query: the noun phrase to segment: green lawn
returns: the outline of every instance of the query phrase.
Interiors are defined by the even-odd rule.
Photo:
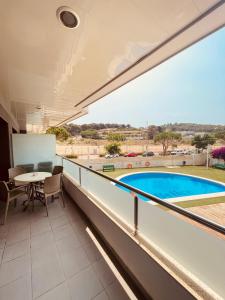
[[[109,172],[104,172],[104,174],[109,176],[110,177],[115,178],[121,175],[130,173],[134,172],[155,171],[164,171],[173,173],[174,172],[186,174],[199,176],[214,180],[220,181],[225,183],[225,170],[221,170],[212,168],[206,169],[206,167],[188,166],[185,167],[175,168],[172,169],[163,167],[152,168],[154,167],[148,168],[124,169],[116,169],[115,171]],[[189,201],[177,202],[176,205],[177,205],[184,208],[207,205],[212,204],[225,202],[225,197],[217,197],[215,198],[209,198]]]

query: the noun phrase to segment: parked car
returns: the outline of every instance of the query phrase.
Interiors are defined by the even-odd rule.
[[[190,151],[181,149],[177,149],[172,151],[171,150],[171,155],[185,155],[190,154]]]
[[[143,153],[142,156],[145,157],[154,156],[154,152],[151,151],[147,151]]]
[[[138,154],[134,152],[131,152],[124,155],[126,157],[136,157]]]
[[[107,154],[106,153],[105,158],[114,158],[119,157],[119,154]]]

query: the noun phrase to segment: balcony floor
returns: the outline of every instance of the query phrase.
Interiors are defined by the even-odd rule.
[[[128,299],[125,293],[85,230],[86,226],[85,221],[74,204],[70,199],[66,198],[66,209],[62,208],[58,199],[49,204],[49,217],[46,217],[45,207],[41,206],[37,201],[33,214],[31,211],[22,212],[21,200],[15,209],[12,204],[10,208],[6,225],[0,227],[0,300],[26,300],[30,299],[47,300],[62,300],[76,299],[80,300],[93,299],[97,300],[114,299]],[[1,208],[1,217],[3,212]]]

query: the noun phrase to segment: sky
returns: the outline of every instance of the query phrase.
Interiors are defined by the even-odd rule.
[[[159,66],[141,76],[89,106],[89,114],[75,121],[74,124],[93,123],[117,123],[130,124],[136,127],[146,126],[152,124],[160,125],[160,124],[180,122],[185,123],[214,124],[225,124],[225,27],[194,45],[188,48]]]

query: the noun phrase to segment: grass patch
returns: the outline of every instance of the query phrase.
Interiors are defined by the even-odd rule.
[[[177,202],[175,204],[183,208],[188,208],[192,207],[203,206],[213,204],[221,203],[225,203],[225,197],[217,197],[215,198],[209,198],[196,200]]]
[[[206,169],[206,167],[198,166],[187,166],[183,167],[170,169],[165,167],[146,168],[124,169],[115,169],[117,170],[110,172],[106,172],[109,177],[115,178],[119,176],[135,172],[158,171],[168,172],[173,173],[180,173],[190,175],[199,176],[208,179],[210,179],[218,181],[225,183],[225,171],[223,170],[211,168]],[[196,200],[191,200],[187,201],[177,202],[175,204],[183,208],[187,208],[191,207],[208,205],[212,204],[221,203],[225,203],[225,198],[224,196],[222,197],[208,198]]]

